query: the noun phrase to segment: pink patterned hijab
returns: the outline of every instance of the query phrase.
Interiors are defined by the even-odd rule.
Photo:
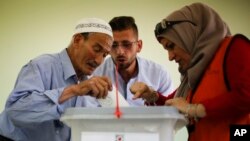
[[[184,7],[179,10],[175,11],[163,20],[168,21],[180,21],[185,20],[190,22],[183,22],[172,26],[161,34],[156,36],[158,40],[161,37],[166,38],[177,45],[185,50],[190,54],[192,58],[189,66],[190,66],[186,73],[182,75],[181,85],[179,87],[176,94],[177,97],[186,97],[187,93],[187,90],[191,89],[195,89],[202,76],[208,65],[212,59],[221,42],[226,36],[230,36],[230,31],[228,27],[218,14],[218,13],[208,6],[204,4],[200,3],[194,3]],[[189,23],[192,22],[193,24]]]

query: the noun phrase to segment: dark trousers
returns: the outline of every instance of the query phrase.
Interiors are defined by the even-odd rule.
[[[0,136],[0,141],[14,141],[1,135]]]

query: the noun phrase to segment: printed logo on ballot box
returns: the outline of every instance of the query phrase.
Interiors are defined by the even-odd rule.
[[[116,140],[114,141],[126,141],[124,139],[124,135],[122,134],[117,134],[115,135],[116,137],[115,136]]]

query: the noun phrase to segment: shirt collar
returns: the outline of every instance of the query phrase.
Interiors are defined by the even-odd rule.
[[[64,74],[64,79],[66,80],[71,77],[73,76],[76,77],[76,73],[74,69],[71,61],[66,50],[67,49],[65,49],[61,51],[59,55],[60,57],[60,59],[62,66]]]

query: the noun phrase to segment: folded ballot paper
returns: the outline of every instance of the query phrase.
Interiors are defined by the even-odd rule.
[[[116,107],[116,91],[115,87],[113,87],[113,91],[109,91],[109,92],[106,98],[104,99],[98,99],[99,102],[102,107]],[[119,103],[119,107],[128,107],[129,105],[127,101],[125,99],[119,92],[118,90],[118,97]]]

